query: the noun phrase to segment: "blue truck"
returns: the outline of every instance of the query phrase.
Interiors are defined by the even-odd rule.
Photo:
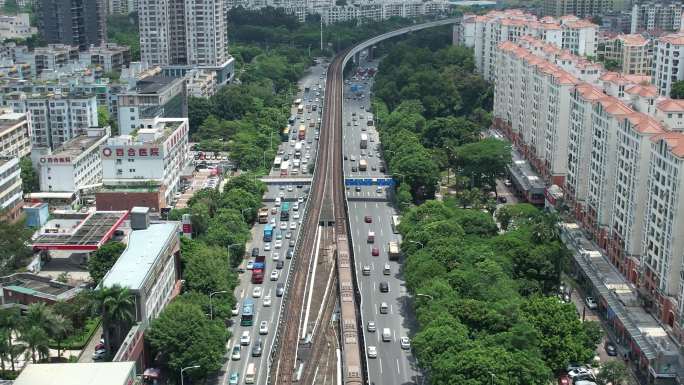
[[[271,225],[270,224],[266,224],[264,228],[263,238],[264,242],[270,242],[272,241],[273,233],[273,229]]]

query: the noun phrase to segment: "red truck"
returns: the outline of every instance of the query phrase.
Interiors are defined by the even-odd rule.
[[[266,268],[266,260],[265,256],[257,256],[253,264],[252,274],[251,281],[254,284],[263,284],[264,276]]]

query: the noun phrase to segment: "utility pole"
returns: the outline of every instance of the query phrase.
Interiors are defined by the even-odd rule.
[[[323,26],[322,15],[321,13],[320,22],[320,46],[321,54],[323,51]]]

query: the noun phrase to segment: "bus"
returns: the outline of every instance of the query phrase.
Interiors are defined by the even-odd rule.
[[[243,302],[242,309],[240,325],[243,326],[252,326],[253,324],[254,302],[254,300],[250,298],[246,298]]]
[[[254,384],[256,380],[256,367],[254,363],[249,363],[245,374],[245,384]]]
[[[297,113],[300,115],[303,114],[304,110],[304,106],[303,105],[299,105],[297,109]]]
[[[359,162],[359,171],[366,171],[367,169],[367,163],[366,159],[361,159]]]
[[[286,126],[281,132],[281,141],[286,142],[289,140],[290,130],[290,126]]]
[[[273,168],[275,169],[279,169],[282,163],[282,157],[280,156],[276,156],[274,160]]]
[[[298,135],[298,139],[300,140],[304,140],[306,136],[306,128],[303,124],[299,126]]]
[[[284,161],[281,163],[280,170],[280,175],[282,176],[286,176],[288,175],[289,163],[288,161]]]
[[[262,207],[264,208],[260,208],[258,212],[258,221],[263,224],[268,223],[269,209],[266,207]]]
[[[281,208],[280,219],[281,221],[285,221],[289,220],[289,202],[283,202]]]
[[[391,223],[392,231],[396,234],[400,233],[399,232],[398,225],[399,227],[400,221],[400,217],[396,215],[395,215],[391,217]]]
[[[273,228],[270,224],[266,224],[264,227],[263,238],[264,242],[271,242],[273,237]]]

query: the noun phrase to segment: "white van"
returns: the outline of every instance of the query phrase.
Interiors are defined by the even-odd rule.
[[[256,367],[254,363],[249,363],[246,371],[245,378],[245,384],[254,384],[256,379]]]
[[[280,197],[276,197],[275,200],[275,205],[276,207],[280,207],[281,203],[281,201],[282,201]]]
[[[385,342],[390,342],[392,337],[391,332],[392,331],[388,328],[383,328],[382,335],[382,340]]]

